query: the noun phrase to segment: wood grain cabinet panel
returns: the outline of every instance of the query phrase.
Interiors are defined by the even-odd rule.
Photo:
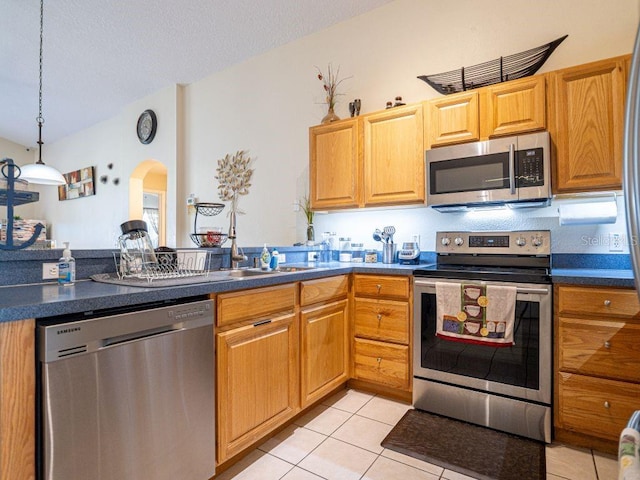
[[[376,275],[354,274],[354,291],[357,296],[364,296],[376,298],[399,299],[408,299],[410,294],[410,282],[409,277],[399,276],[380,276]]]
[[[297,284],[287,284],[277,286],[248,290],[244,290],[221,294],[217,296],[217,304],[216,325],[220,327],[244,321],[251,321],[288,310],[293,311],[297,301]]]
[[[625,57],[614,58],[560,70],[550,73],[551,104],[550,129],[551,136],[555,143],[556,155],[554,165],[554,193],[567,193],[583,191],[621,189],[622,183],[622,151],[626,81]]]
[[[356,336],[360,337],[405,344],[409,344],[409,319],[408,302],[402,302],[390,300],[380,300],[365,298],[355,298],[355,314],[354,327]]]
[[[348,312],[348,301],[345,299],[315,307],[304,309],[301,313],[301,323],[302,327],[301,342],[302,349],[301,356],[302,360],[301,369],[301,388],[302,408],[306,407],[347,381],[349,373],[349,350],[348,333],[349,329]]]
[[[636,384],[573,374],[562,372],[559,376],[558,389],[559,387],[560,407],[558,411],[560,423],[563,427],[569,430],[617,442],[621,432],[633,412],[638,409],[638,400],[640,396],[640,385]]]
[[[546,129],[546,83],[545,76],[539,75],[498,84],[482,89],[480,96],[480,114],[481,138],[487,138],[497,136],[517,134]]]
[[[293,313],[250,325],[216,333],[217,376],[217,415],[218,463],[223,462],[246,448],[295,415],[299,410],[299,334],[297,318]]]
[[[434,99],[424,102],[423,106],[425,111],[425,148],[480,140],[479,111],[479,98],[477,92],[464,92]]]
[[[562,286],[560,289],[560,295],[558,299],[558,312],[562,315],[572,314],[583,315],[595,315],[604,316],[604,318],[615,317],[631,318],[640,315],[640,305],[636,291],[622,288],[599,288],[580,286]]]
[[[354,118],[319,126],[311,127],[309,131],[310,157],[310,199],[312,208],[317,209],[348,208],[359,207],[362,202],[362,194],[361,123],[358,118]]]
[[[409,370],[408,366],[409,358],[409,346],[393,344],[386,342],[381,342],[359,338],[356,337],[354,354],[355,376],[357,379],[364,380],[400,389],[409,389],[410,385]]]
[[[420,104],[390,108],[381,112],[363,116],[364,131],[363,135],[364,175],[364,206],[393,205],[425,203],[425,192],[423,122],[423,110]]]

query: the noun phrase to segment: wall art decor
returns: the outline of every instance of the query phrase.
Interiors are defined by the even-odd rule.
[[[94,171],[94,167],[90,166],[71,172],[63,174],[67,184],[58,187],[59,201],[67,200],[95,195]]]

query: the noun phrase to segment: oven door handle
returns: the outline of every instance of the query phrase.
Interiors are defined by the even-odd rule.
[[[517,287],[517,294],[535,294],[546,295],[550,293],[549,288],[531,288]],[[420,280],[414,280],[414,285],[424,287],[431,287],[435,288],[436,282],[432,281]]]

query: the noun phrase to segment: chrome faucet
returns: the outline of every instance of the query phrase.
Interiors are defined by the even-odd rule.
[[[236,242],[236,215],[233,211],[230,216],[230,226],[228,238],[232,239],[231,240],[230,257],[230,269],[239,269],[239,262],[248,260],[248,258],[240,252]]]

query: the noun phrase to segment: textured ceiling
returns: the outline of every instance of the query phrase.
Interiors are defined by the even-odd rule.
[[[44,15],[43,140],[50,143],[115,115],[127,104],[174,84],[188,84],[249,58],[385,4],[391,0],[45,0]],[[35,146],[37,142],[39,26],[39,0],[0,0],[0,137],[27,146]]]

